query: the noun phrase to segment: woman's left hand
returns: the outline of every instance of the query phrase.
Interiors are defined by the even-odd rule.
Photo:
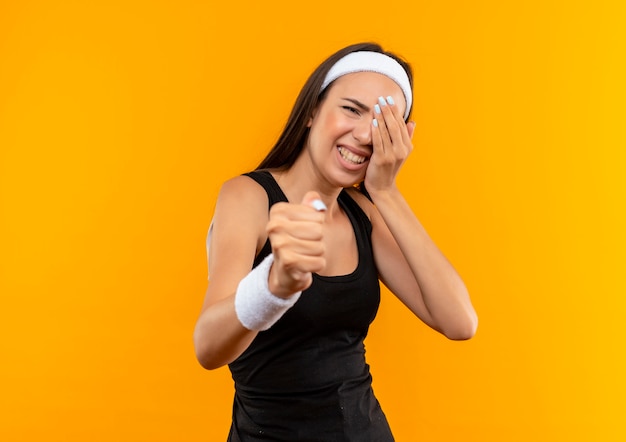
[[[375,107],[375,119],[372,126],[372,138],[373,152],[365,176],[365,186],[369,192],[384,191],[395,188],[396,177],[402,165],[413,149],[411,140],[415,127],[415,122],[405,123],[398,107],[389,96],[386,100],[381,96],[378,103]]]

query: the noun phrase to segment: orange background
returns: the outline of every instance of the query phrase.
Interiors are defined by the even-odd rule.
[[[426,227],[466,280],[480,317],[479,333],[471,342],[449,342],[420,324],[387,292],[367,344],[377,394],[399,441],[626,441],[625,285],[626,45],[626,4],[622,1],[543,1],[507,2],[491,0],[427,2],[327,1],[301,3],[180,1],[28,1],[0,3],[0,441],[225,440],[230,420],[232,385],[227,368],[207,373],[195,361],[191,337],[206,285],[205,237],[219,185],[226,179],[255,167],[275,139],[306,76],[332,51],[356,41],[375,40],[411,60],[416,71],[415,150],[400,179],[407,198]]]

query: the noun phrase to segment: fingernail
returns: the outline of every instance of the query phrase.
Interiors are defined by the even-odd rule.
[[[373,119],[372,123],[374,127],[378,127],[378,123],[377,119]]]
[[[386,106],[386,104],[387,104],[385,100],[382,96],[378,98],[379,104],[382,106]]]
[[[387,101],[390,105],[394,105],[395,104],[393,98],[390,96],[387,97]]]
[[[317,199],[311,202],[311,206],[317,211],[326,211],[327,209],[326,205],[321,200]]]
[[[377,103],[374,107],[375,113],[380,114],[381,112],[380,106]]]

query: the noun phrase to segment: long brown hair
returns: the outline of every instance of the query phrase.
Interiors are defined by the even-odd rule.
[[[407,74],[412,88],[413,84],[412,70],[409,64],[398,56],[392,53],[384,51],[380,45],[375,43],[359,43],[344,48],[333,54],[318,66],[305,83],[299,94],[283,131],[274,146],[258,166],[256,170],[278,168],[288,169],[293,165],[303,149],[309,132],[308,124],[309,120],[317,106],[321,103],[332,84],[320,93],[320,89],[327,74],[333,65],[349,53],[361,51],[380,52],[396,60],[403,67]]]

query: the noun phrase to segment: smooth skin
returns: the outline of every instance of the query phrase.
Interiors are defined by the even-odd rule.
[[[430,238],[397,187],[396,176],[413,148],[411,140],[416,123],[404,123],[403,116],[406,103],[398,85],[384,75],[368,72],[347,74],[335,81],[309,121],[310,133],[305,147],[291,169],[271,171],[290,203],[276,203],[269,212],[266,192],[249,177],[240,176],[227,181],[220,191],[213,219],[213,233],[209,251],[209,267],[210,281],[194,335],[196,355],[203,368],[214,369],[234,361],[253,341],[257,333],[242,327],[235,313],[234,298],[238,284],[250,271],[255,257],[269,236],[274,257],[268,280],[270,291],[277,296],[287,297],[310,286],[313,273],[329,276],[349,274],[358,266],[358,254],[356,240],[350,221],[337,202],[338,194],[345,187],[371,220],[374,257],[381,281],[423,322],[453,340],[470,339],[475,333],[478,321],[466,288],[459,275]],[[363,179],[374,204],[351,187]],[[311,206],[314,199],[321,199],[328,209],[319,213]]]

